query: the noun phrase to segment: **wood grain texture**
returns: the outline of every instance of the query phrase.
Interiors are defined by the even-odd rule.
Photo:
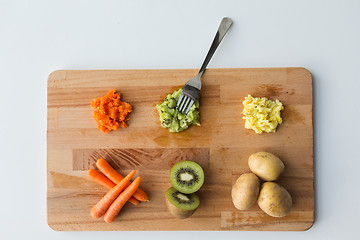
[[[141,170],[162,170],[167,171],[177,162],[188,160],[198,162],[204,168],[208,168],[209,164],[210,152],[208,148],[134,148],[130,149],[73,149],[73,170],[87,170],[91,168],[96,168],[96,161],[100,158],[107,159],[113,168],[118,169],[131,169],[135,168]]]
[[[132,70],[56,71],[50,74],[48,81],[47,180],[47,214],[49,226],[54,230],[65,231],[84,230],[88,231],[109,230],[177,230],[306,230],[311,227],[314,221],[312,87],[312,76],[305,68],[266,68],[262,69],[208,69],[203,77],[203,88],[201,92],[201,127],[193,126],[181,133],[171,133],[161,127],[155,105],[163,100],[164,96],[181,86],[197,73],[197,69],[141,70]],[[239,211],[233,206],[230,193],[232,185],[240,174],[250,171],[247,164],[247,160],[250,154],[259,151],[269,151],[279,156],[285,162],[286,170],[279,181],[293,196],[293,208],[290,214],[283,218],[274,218],[264,214],[256,204],[246,211]],[[85,170],[95,167],[94,163],[99,156],[106,159],[124,175],[134,168],[142,178],[141,188],[147,192],[151,201],[137,205],[126,204],[118,218],[111,224],[107,224],[101,219],[93,219],[90,214],[90,209],[108,190],[88,179]],[[167,212],[164,200],[165,192],[169,186],[169,170],[173,164],[186,159],[194,160],[203,166],[206,178],[203,186],[198,193],[202,204],[191,218],[181,220],[175,219]],[[245,130],[241,112],[243,110],[242,101],[249,94],[259,97],[265,96],[271,99],[278,99],[284,104],[283,123],[275,133],[257,135],[251,130]],[[90,101],[94,98],[105,95],[110,88],[120,91],[123,100],[129,102],[133,107],[128,128],[105,134],[98,130],[90,106]]]

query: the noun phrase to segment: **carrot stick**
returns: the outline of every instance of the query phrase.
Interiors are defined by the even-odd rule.
[[[128,183],[135,173],[136,171],[134,170],[131,172],[121,181],[106,194],[91,210],[91,214],[94,218],[98,218],[102,216],[108,209],[109,207],[119,195],[124,188],[125,188],[127,183]],[[129,197],[127,200],[131,199]]]
[[[139,201],[133,197],[131,197],[128,201],[134,205],[137,206],[139,203]]]
[[[113,222],[122,208],[128,200],[135,192],[138,188],[140,184],[141,180],[140,177],[138,177],[121,193],[111,205],[106,212],[104,218],[105,221],[109,223]]]
[[[117,185],[114,183],[109,179],[101,173],[97,171],[94,169],[90,169],[89,171],[88,169],[88,174],[87,174],[91,179],[95,181],[101,185],[102,185],[108,188],[109,189],[111,189]],[[137,205],[139,204],[139,201],[133,197],[132,196],[129,200],[132,204]]]
[[[117,183],[121,181],[124,177],[114,169],[111,166],[105,159],[98,159],[96,165],[102,173],[115,183]],[[138,190],[134,193],[133,197],[140,201],[148,201],[149,199],[145,192],[142,189],[138,188]]]
[[[90,169],[89,171],[88,169],[88,174],[87,174],[91,179],[95,181],[101,185],[102,185],[110,189],[117,185],[108,178],[101,173],[97,171],[94,169]]]

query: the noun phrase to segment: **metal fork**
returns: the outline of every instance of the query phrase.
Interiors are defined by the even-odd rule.
[[[216,34],[211,46],[197,76],[187,81],[179,98],[176,108],[182,113],[187,114],[198,96],[201,89],[201,78],[206,69],[209,62],[221,41],[231,26],[233,22],[230,18],[225,17],[222,20]]]

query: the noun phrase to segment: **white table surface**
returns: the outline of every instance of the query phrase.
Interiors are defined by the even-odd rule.
[[[168,0],[118,1],[8,1],[0,0],[0,62],[1,100],[0,123],[1,169],[0,176],[1,192],[0,203],[1,208],[0,227],[1,239],[185,239],[217,239],[222,238],[245,239],[326,239],[355,239],[359,229],[360,199],[358,174],[360,169],[359,138],[360,102],[359,98],[360,80],[360,1],[298,1],[265,1],[214,0],[172,1]],[[313,74],[314,94],[315,206],[315,223],[310,230],[303,232],[56,232],[47,227],[46,216],[46,85],[49,73],[58,69],[125,69],[196,68],[200,67],[223,15],[234,19],[234,25],[218,49],[208,68],[253,67],[306,67]]]

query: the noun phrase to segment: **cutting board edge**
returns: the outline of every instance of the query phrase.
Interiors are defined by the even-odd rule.
[[[196,71],[199,69],[195,68],[173,68],[141,69],[135,69],[127,68],[125,69],[95,69],[91,70],[85,69],[60,69],[54,70],[48,75],[47,82],[47,88],[50,87],[56,87],[56,85],[51,85],[50,81],[54,79],[58,79],[61,78],[62,80],[66,78],[67,72],[103,72],[120,71],[118,72],[125,71],[151,72],[155,70],[166,71]],[[245,70],[269,70],[269,69],[273,70],[302,69],[306,71],[310,76],[312,82],[312,75],[310,71],[305,67],[300,67],[302,66],[298,67],[252,67],[238,68],[234,67],[224,68],[207,68],[207,71],[228,70],[240,70],[238,69]]]

